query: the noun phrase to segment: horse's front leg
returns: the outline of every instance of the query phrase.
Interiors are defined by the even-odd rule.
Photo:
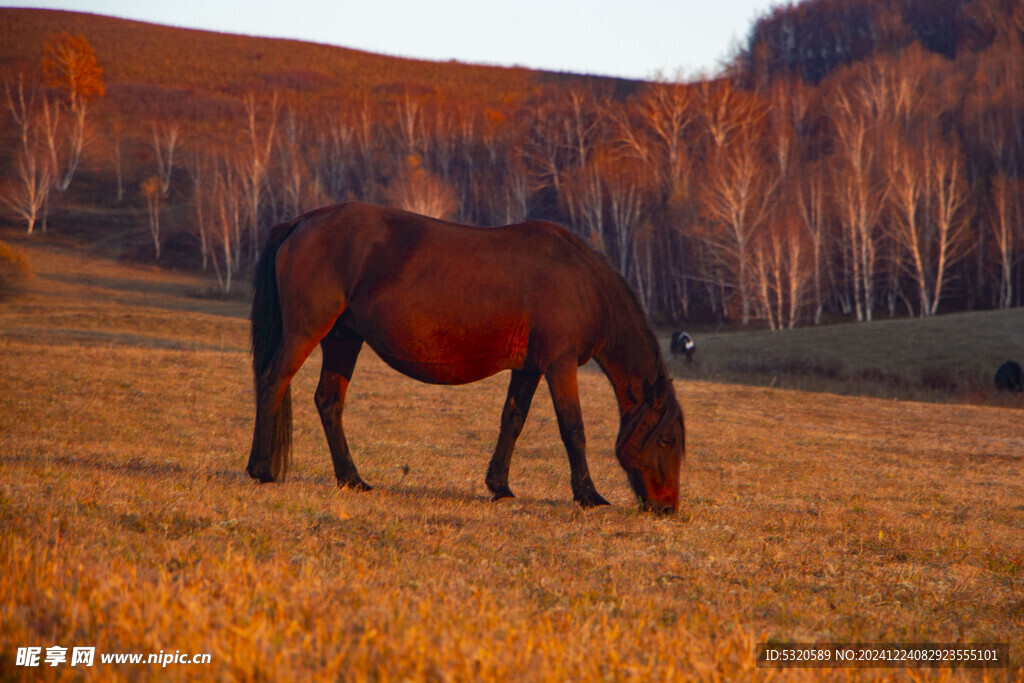
[[[554,364],[545,375],[552,398],[562,439],[568,454],[571,473],[571,484],[574,498],[582,507],[587,508],[610,504],[596,490],[590,475],[585,455],[585,436],[578,394],[577,369],[574,357]]]
[[[320,381],[315,394],[315,400],[330,450],[338,486],[369,492],[372,488],[362,480],[352,460],[343,428],[342,417],[345,397],[363,341],[361,337],[341,326],[336,326],[321,343],[323,354],[323,363]]]
[[[531,403],[540,379],[540,374],[521,371],[512,371],[506,402],[502,413],[499,437],[486,474],[486,485],[493,494],[493,500],[515,497],[508,486],[508,480],[512,453],[517,439],[521,432],[530,408]]]

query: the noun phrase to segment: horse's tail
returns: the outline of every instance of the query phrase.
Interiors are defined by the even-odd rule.
[[[283,481],[287,471],[291,453],[292,412],[290,386],[285,388],[282,398],[268,416],[261,408],[261,399],[274,379],[270,372],[272,363],[282,341],[283,328],[276,269],[276,257],[280,247],[296,227],[298,220],[276,226],[271,232],[257,262],[254,279],[251,315],[251,344],[257,411],[256,423],[248,470],[249,474],[262,480]],[[272,420],[272,429],[260,429],[262,420]],[[269,454],[269,472],[266,471],[266,459]]]

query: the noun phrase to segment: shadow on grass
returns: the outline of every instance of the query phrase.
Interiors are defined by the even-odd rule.
[[[124,347],[176,351],[210,351],[237,354],[248,354],[250,350],[242,347],[203,343],[139,334],[94,330],[37,328],[24,326],[7,328],[2,331],[6,338],[39,345],[64,347],[70,344],[89,347]]]
[[[121,278],[82,273],[43,272],[36,275],[40,280],[81,287],[85,287],[103,292],[107,298],[114,300],[128,296],[146,296],[145,304],[154,308],[175,311],[183,310],[230,318],[246,318],[251,297],[248,286],[243,284],[226,294],[213,287],[199,288],[192,284],[178,284],[157,280],[149,280],[141,278]]]
[[[45,456],[12,454],[4,457],[6,463],[47,464],[56,464],[82,468],[116,472],[133,472],[157,475],[180,475],[194,471],[177,464],[171,463],[155,463],[136,458],[131,458],[124,460],[98,455],[57,455]]]

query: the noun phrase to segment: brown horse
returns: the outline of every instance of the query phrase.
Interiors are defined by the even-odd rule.
[[[342,426],[343,399],[364,341],[391,367],[422,382],[462,385],[511,369],[511,381],[485,483],[496,499],[514,496],[507,485],[511,456],[541,376],[546,378],[569,461],[574,499],[584,507],[608,504],[593,486],[585,456],[585,439],[577,388],[577,367],[594,358],[612,382],[622,418],[615,451],[643,508],[664,512],[677,509],[680,466],[684,451],[684,421],[656,341],[630,288],[604,259],[560,226],[538,220],[500,228],[468,227],[391,209],[353,202],[321,208],[276,227],[270,235],[257,265],[251,321],[257,417],[247,473],[263,482],[283,479],[290,455],[291,426],[290,381],[317,344],[323,349],[322,373],[315,396],[339,485],[368,491],[351,458]]]

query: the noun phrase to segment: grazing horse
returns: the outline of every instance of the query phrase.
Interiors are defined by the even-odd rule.
[[[1012,360],[1008,360],[998,368],[994,376],[994,382],[997,390],[1001,390],[1013,392],[1024,392],[1024,368],[1018,363]]]
[[[255,429],[247,472],[262,483],[283,479],[290,455],[291,428],[290,381],[317,344],[322,347],[323,366],[315,396],[339,486],[369,491],[353,463],[342,426],[343,403],[357,358],[364,341],[391,367],[415,379],[436,384],[467,384],[508,369],[512,371],[497,442],[484,480],[495,499],[513,497],[508,480],[512,452],[542,375],[546,379],[569,460],[573,497],[583,508],[609,504],[596,490],[588,470],[577,384],[577,367],[594,358],[611,381],[622,417],[615,452],[643,509],[672,512],[678,506],[680,465],[684,454],[684,420],[656,340],[630,288],[604,259],[562,227],[538,220],[500,228],[473,228],[357,201],[320,208],[274,228],[260,256],[255,277],[251,324],[256,403]]]
[[[692,362],[692,358],[696,348],[695,343],[691,336],[687,333],[683,331],[677,331],[672,334],[670,345],[670,350],[673,356],[684,355],[688,363]]]

